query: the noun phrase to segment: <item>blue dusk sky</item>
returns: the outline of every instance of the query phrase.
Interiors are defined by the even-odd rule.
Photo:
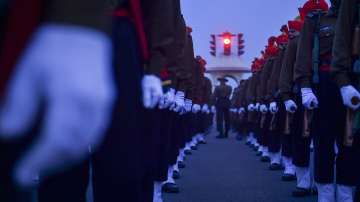
[[[307,0],[181,0],[183,14],[186,20],[187,24],[193,28],[193,33],[195,53],[204,57],[208,60],[211,59],[209,46],[210,34],[219,34],[225,31],[229,31],[233,33],[244,33],[245,45],[245,53],[242,57],[240,66],[249,67],[253,58],[260,55],[260,51],[263,49],[267,42],[268,37],[272,35],[280,35],[279,28],[289,20],[294,19],[298,14],[298,7],[301,7]]]

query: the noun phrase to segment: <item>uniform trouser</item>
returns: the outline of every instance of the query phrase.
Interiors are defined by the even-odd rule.
[[[167,158],[168,162],[168,166],[173,165],[177,162],[177,157],[179,152],[179,148],[185,143],[183,143],[185,140],[185,131],[186,131],[184,127],[185,115],[180,115],[177,113],[178,114],[174,114],[174,120],[172,129],[171,127],[170,142],[170,146],[168,156]]]
[[[281,137],[281,150],[282,156],[290,158],[292,158],[293,154],[293,141],[292,143],[293,138],[291,134],[284,134],[286,117],[287,113],[285,108],[284,105],[279,105],[281,106],[279,112],[279,123],[278,121],[279,126],[279,130]]]
[[[157,152],[158,156],[156,164],[157,165],[156,170],[155,181],[166,181],[167,179],[168,167],[168,161],[167,157],[171,147],[170,142],[170,138],[172,130],[175,113],[166,109],[160,111],[160,119],[162,127],[161,126],[160,135],[160,140],[156,146],[155,148]]]
[[[217,129],[220,134],[223,135],[227,136],[228,134],[230,123],[230,115],[229,108],[227,107],[221,106],[217,106],[216,116],[217,124]],[[224,128],[225,126],[225,130],[224,132]]]
[[[291,135],[293,138],[293,162],[295,166],[300,167],[309,167],[310,163],[310,152],[311,136],[309,137],[303,137],[304,112],[304,108],[301,101],[301,96],[297,96],[295,102],[297,103],[298,109],[294,114],[291,126]]]
[[[316,94],[319,102],[319,108],[314,111],[314,125],[313,130],[315,154],[315,181],[318,183],[328,184],[334,182],[334,171],[335,159],[334,144],[336,143],[338,149],[338,153],[336,159],[336,178],[337,184],[352,186],[356,184],[356,179],[359,171],[357,169],[360,162],[356,153],[356,148],[352,147],[347,147],[343,145],[345,126],[345,108],[342,101],[339,89],[331,80],[329,73],[320,72],[320,82],[316,90]]]
[[[280,152],[281,149],[285,142],[282,142],[283,139],[284,141],[283,130],[284,132],[285,112],[286,112],[284,107],[282,106],[284,105],[280,105],[279,111],[274,115],[273,114],[271,118],[272,120],[270,124],[271,125],[273,125],[272,128],[269,133],[270,135],[269,147],[269,151],[272,153],[276,153]],[[288,148],[291,146],[289,145],[285,145],[288,155],[290,152],[288,151],[292,149]]]
[[[272,114],[268,113],[264,116],[266,116],[265,120],[262,126],[260,122],[260,124],[257,124],[259,129],[258,128],[258,132],[255,132],[259,134],[257,136],[258,138],[259,144],[265,147],[268,147],[270,142],[269,129],[271,117],[271,115]],[[261,121],[262,120],[258,121],[261,122]]]
[[[74,202],[87,202],[86,196],[86,192],[88,187],[89,177],[89,163],[91,163],[87,160],[80,163],[73,167],[69,170],[59,173],[53,176],[49,177],[42,181],[38,189],[38,201],[41,202],[53,201],[54,202],[61,202],[65,201]]]

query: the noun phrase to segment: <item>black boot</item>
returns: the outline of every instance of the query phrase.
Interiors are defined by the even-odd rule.
[[[360,186],[357,186],[356,189],[354,200],[355,202],[359,202],[360,200]]]
[[[182,161],[178,161],[178,167],[181,169],[185,168],[186,166],[184,162]]]
[[[180,173],[177,171],[173,171],[173,178],[175,179],[179,179],[180,177]]]
[[[282,182],[283,181],[287,182],[294,181],[296,180],[296,176],[292,174],[283,174],[282,178]]]
[[[292,196],[295,197],[301,198],[302,197],[310,196],[311,194],[311,189],[307,189],[296,187],[296,189],[292,192]]]
[[[269,170],[274,171],[282,170],[282,166],[280,164],[276,163],[272,163],[269,167]]]
[[[180,190],[179,189],[178,185],[174,183],[165,183],[162,188],[162,191],[166,193],[179,193]]]
[[[184,153],[187,155],[192,155],[192,154],[191,150],[186,149],[185,151],[184,149]]]
[[[270,162],[270,157],[266,156],[262,156],[260,160],[262,161],[260,162]]]

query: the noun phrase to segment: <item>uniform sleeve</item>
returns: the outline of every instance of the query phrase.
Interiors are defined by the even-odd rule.
[[[257,100],[255,100],[255,96],[254,96],[256,88],[255,89],[254,80],[254,76],[252,76],[249,80],[249,82],[246,94],[246,99],[248,103],[253,103]]]
[[[175,39],[175,28],[173,20],[175,16],[173,5],[173,1],[163,0],[153,0],[151,1],[147,0],[143,2],[143,14],[144,18],[145,30],[147,37],[149,47],[150,57],[146,73],[150,74],[154,74],[160,77],[160,72],[168,66]]]
[[[205,90],[204,103],[210,105],[208,106],[212,105],[211,99],[212,93],[212,85],[210,80],[206,77],[204,78],[205,80]]]
[[[299,84],[301,88],[307,87],[311,87],[312,81],[312,52],[313,48],[314,30],[314,21],[311,19],[307,17],[305,20],[303,28],[300,35],[298,48],[297,52],[297,56],[296,63],[294,71],[294,76],[295,82]]]
[[[284,54],[286,50],[282,50],[279,55],[279,57],[275,60],[274,64],[269,81],[267,96],[269,97],[269,101],[271,102],[275,101],[275,99],[278,93],[279,88],[278,87],[278,83],[282,66],[284,55]]]
[[[266,63],[264,69],[262,71],[264,72],[261,75],[260,82],[259,80],[260,86],[260,99],[261,103],[266,103],[268,101],[267,98],[267,90],[268,82],[271,72],[272,69],[274,64],[274,60],[273,59],[269,59]]]
[[[285,101],[291,99],[292,93],[293,83],[293,71],[296,59],[296,54],[297,48],[298,38],[295,38],[290,40],[286,50],[285,52],[284,59],[281,70],[280,75],[279,82],[279,86],[280,94],[283,100]]]
[[[55,23],[64,24],[72,24],[74,25],[88,27],[109,33],[110,29],[110,21],[106,14],[106,10],[108,7],[108,2],[104,0],[90,0],[92,1],[84,0],[51,0],[49,1],[45,1],[45,6],[46,10],[45,17],[46,21]]]
[[[333,52],[332,70],[332,74],[334,77],[335,81],[338,85],[340,87],[350,84],[350,77],[349,75],[352,70],[352,46],[353,32],[355,25],[355,20],[357,16],[357,0],[347,0],[343,1],[339,12],[338,21],[336,28],[334,43]]]
[[[189,92],[188,98],[192,99],[197,105],[197,98],[198,100],[197,94],[197,90],[198,86],[197,86],[199,79],[199,68],[196,67],[196,63],[194,58],[194,54],[193,43],[191,35],[188,35],[188,38],[187,43],[185,48],[184,69],[186,73],[187,77],[183,80],[185,85],[185,89]]]
[[[240,97],[240,99],[239,97],[241,104],[240,102],[240,107],[244,107],[245,108],[247,104],[246,97],[247,88],[248,84],[248,80],[247,79],[244,83],[244,85],[241,92]]]

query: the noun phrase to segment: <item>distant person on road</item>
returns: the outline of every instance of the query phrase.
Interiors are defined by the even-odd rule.
[[[231,103],[230,100],[230,96],[232,92],[232,90],[231,86],[227,85],[226,82],[229,81],[225,78],[219,78],[220,84],[219,86],[216,86],[215,91],[216,107],[216,111],[217,129],[219,133],[220,134],[216,137],[219,138],[227,138],[230,124],[230,116],[229,111]],[[224,129],[224,123],[225,125],[225,132]]]

